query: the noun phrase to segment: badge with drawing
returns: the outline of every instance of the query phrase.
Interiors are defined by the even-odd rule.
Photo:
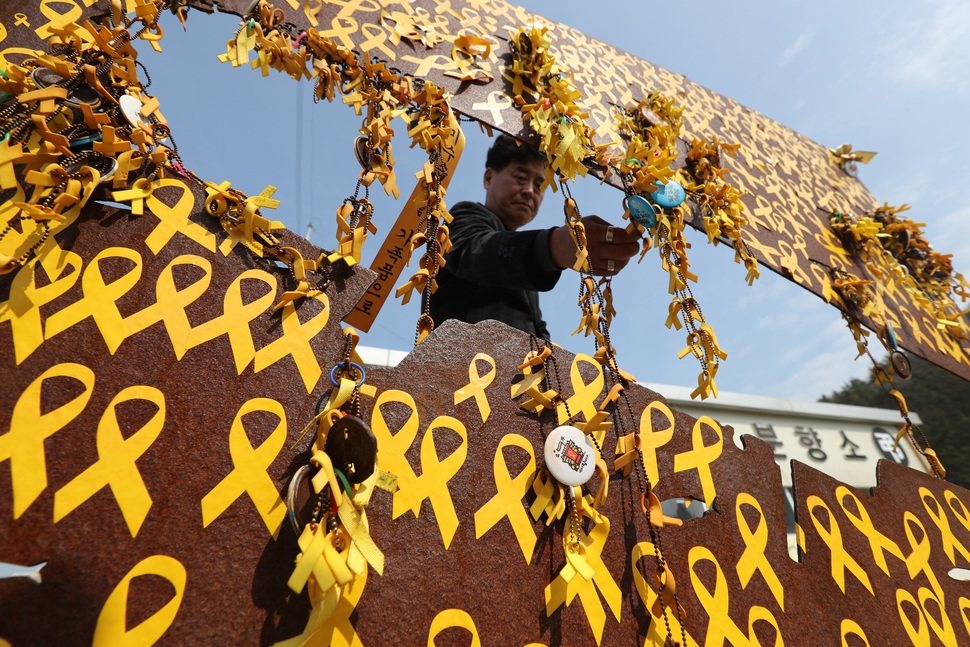
[[[580,486],[589,481],[596,469],[596,451],[590,439],[576,427],[564,425],[553,430],[547,438],[544,447],[545,465],[555,479],[566,486]]]

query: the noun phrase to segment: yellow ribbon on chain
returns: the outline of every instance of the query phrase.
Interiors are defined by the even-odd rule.
[[[568,607],[575,597],[579,596],[588,621],[597,643],[600,644],[605,626],[606,615],[598,593],[603,595],[615,618],[619,623],[621,614],[622,592],[600,557],[610,530],[609,520],[592,508],[592,497],[582,497],[581,488],[575,488],[572,495],[582,515],[591,519],[594,525],[588,536],[580,530],[580,537],[576,538],[569,532],[563,534],[563,544],[567,562],[554,580],[544,590],[547,617],[564,604]]]

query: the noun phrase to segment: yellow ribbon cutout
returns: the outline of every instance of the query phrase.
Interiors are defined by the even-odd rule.
[[[458,517],[447,484],[458,472],[464,464],[467,453],[467,433],[465,427],[458,419],[448,416],[437,416],[428,427],[421,444],[421,475],[414,481],[414,487],[402,491],[394,496],[394,519],[407,508],[418,516],[424,498],[430,499],[446,550],[448,549],[459,524]],[[433,430],[442,428],[448,429],[456,433],[462,439],[459,445],[445,460],[439,460],[435,444]]]
[[[131,386],[118,393],[109,404],[102,416],[97,429],[96,442],[99,459],[56,493],[54,501],[54,523],[58,522],[106,486],[109,486],[121,510],[132,537],[136,536],[147,515],[152,503],[151,497],[135,463],[158,438],[164,426],[166,409],[165,398],[161,391],[151,386]],[[117,416],[117,405],[134,400],[143,400],[154,404],[157,409],[151,418],[133,433],[125,437],[125,432],[121,429]]]
[[[471,635],[470,647],[481,647],[481,641],[475,624],[471,616],[465,611],[461,609],[448,609],[438,613],[433,620],[430,627],[427,643],[428,647],[435,647],[435,639],[440,633],[449,628],[459,627],[467,630]]]
[[[80,276],[83,262],[79,255],[54,246],[52,250],[40,254],[37,264],[29,266],[15,275],[11,283],[8,301],[0,303],[0,322],[10,321],[16,365],[20,364],[36,350],[44,342],[44,337],[41,308],[57,299],[74,286]],[[38,267],[43,267],[49,279],[48,283],[38,288],[36,279]]]
[[[912,552],[904,559],[906,560],[907,572],[912,581],[922,572],[939,598],[943,598],[944,592],[929,562],[931,551],[931,544],[930,539],[922,523],[913,513],[906,511],[903,518],[905,533]],[[921,539],[917,541],[914,534],[914,529],[918,529],[921,534]]]
[[[692,449],[676,455],[674,459],[674,471],[679,472],[696,469],[702,489],[704,501],[709,505],[716,498],[716,491],[711,468],[714,461],[720,457],[723,447],[723,433],[718,423],[707,416],[702,416],[695,421],[692,433]],[[705,445],[703,431],[705,425],[712,429],[716,435],[717,439],[712,445]]]
[[[191,342],[185,344],[186,349],[200,345],[224,334],[228,336],[235,363],[237,374],[241,374],[243,370],[257,356],[250,327],[251,323],[274,304],[277,285],[276,276],[259,269],[250,269],[237,276],[230,285],[223,297],[223,315],[191,329]],[[248,280],[247,286],[256,281],[260,282],[265,290],[258,298],[244,300],[242,293],[242,283]],[[179,346],[172,342],[177,354]]]
[[[705,645],[723,645],[726,640],[735,645],[760,644],[753,627],[756,621],[768,622],[775,628],[775,647],[784,644],[780,628],[772,613],[764,607],[754,606],[750,608],[748,619],[748,635],[744,634],[731,618],[729,614],[729,588],[724,574],[715,556],[706,546],[695,546],[689,551],[688,560],[691,580],[696,597],[709,616]],[[715,580],[713,589],[709,590],[700,578],[695,568],[699,562],[709,562],[715,567]]]
[[[873,558],[877,566],[883,571],[885,575],[890,576],[890,571],[885,556],[885,551],[904,561],[905,557],[897,544],[876,529],[867,511],[857,496],[847,486],[841,485],[836,488],[835,494],[843,511],[856,529],[868,539]],[[852,501],[854,505],[854,510],[850,510],[847,506],[847,501]]]
[[[174,621],[182,602],[187,581],[187,573],[185,567],[175,558],[164,555],[153,555],[141,561],[130,570],[109,596],[99,615],[94,635],[93,643],[94,647],[112,647],[116,645],[152,645],[159,641]],[[174,596],[152,615],[131,629],[127,629],[128,611],[127,606],[131,582],[137,577],[151,575],[161,577],[168,581],[175,589]]]
[[[142,273],[142,260],[138,252],[132,249],[120,247],[111,247],[100,252],[83,271],[82,282],[83,297],[47,318],[46,323],[46,340],[51,338],[89,317],[93,319],[99,330],[110,353],[114,353],[130,333],[118,309],[117,301],[136,285]],[[109,259],[123,259],[134,265],[118,278],[106,284],[99,264]]]
[[[866,647],[871,647],[867,637],[861,626],[856,622],[847,618],[842,620],[840,627],[841,641],[842,647],[850,647],[846,639],[847,637],[851,635],[861,639]]]
[[[967,549],[953,533],[947,515],[939,501],[931,491],[925,487],[919,487],[919,494],[926,511],[940,532],[943,549],[952,565],[956,566],[955,549],[961,554],[966,561],[970,563],[970,553]]]
[[[617,454],[622,454],[621,458],[617,459],[614,464],[615,469],[624,469],[624,475],[629,475],[633,468],[633,463],[637,450],[642,453],[643,463],[646,473],[651,485],[656,488],[660,480],[659,469],[657,461],[657,450],[669,442],[673,436],[675,426],[673,413],[664,402],[657,400],[648,404],[641,413],[639,431],[635,439],[632,433],[621,438],[617,444]],[[666,421],[667,425],[664,429],[654,429],[654,412],[661,414]]]
[[[587,421],[593,418],[597,412],[596,400],[602,392],[604,384],[603,370],[600,364],[588,355],[580,353],[575,356],[570,369],[570,381],[574,394],[566,399],[566,407],[558,408],[558,418],[559,424],[563,424],[570,419],[566,409],[575,417],[578,413],[582,413]],[[585,382],[580,371],[581,362],[595,368],[595,375],[589,383]]]
[[[282,336],[257,351],[255,357],[255,372],[259,372],[281,360],[287,356],[291,356],[303,380],[307,393],[312,392],[322,374],[322,370],[309,342],[325,328],[329,320],[330,306],[326,293],[321,293],[311,297],[323,305],[321,310],[304,323],[300,321],[293,302],[287,302],[282,311]]]
[[[736,568],[742,589],[746,589],[756,571],[760,572],[782,611],[784,611],[784,589],[779,579],[765,553],[768,541],[768,526],[765,520],[763,511],[757,499],[748,493],[743,492],[738,494],[736,501],[736,517],[737,525],[745,545],[745,549],[738,562]],[[756,528],[752,531],[742,511],[744,505],[751,507],[758,513]]]
[[[177,359],[181,360],[188,348],[191,338],[192,328],[185,310],[205,293],[211,283],[211,263],[205,258],[193,255],[184,255],[174,258],[159,274],[155,287],[156,303],[124,319],[124,323],[130,336],[142,331],[160,321],[164,324]],[[180,288],[176,284],[174,273],[179,267],[193,267],[202,270],[202,274],[191,283]]]
[[[0,463],[10,459],[10,465],[13,499],[13,517],[17,520],[47,487],[47,477],[44,441],[67,425],[81,413],[89,401],[95,382],[95,373],[81,364],[65,363],[52,366],[34,380],[20,396],[14,406],[9,431],[0,438]],[[63,386],[65,380],[76,380],[84,386],[83,391],[67,402],[52,410],[44,412],[42,400],[45,382],[49,381],[48,392],[53,388],[65,393]]]
[[[483,423],[486,423],[491,411],[485,390],[494,380],[496,370],[494,359],[486,353],[479,353],[474,356],[468,367],[469,383],[454,392],[454,403],[457,405],[473,396],[478,407]],[[490,368],[484,376],[479,374],[477,363],[480,360],[488,364]]]
[[[845,593],[845,570],[848,569],[866,588],[871,594],[875,595],[867,573],[843,546],[841,531],[838,522],[824,500],[814,494],[807,498],[806,503],[812,520],[818,534],[829,548],[831,553],[831,574],[833,579],[839,586],[843,593]],[[816,509],[822,509],[826,512],[828,528],[825,527],[823,520],[816,515]]]
[[[244,403],[236,414],[229,433],[229,452],[235,468],[201,500],[203,527],[207,527],[244,493],[251,499],[268,530],[275,539],[286,514],[286,508],[272,479],[267,472],[283,447],[287,436],[286,414],[282,405],[277,401],[267,398],[253,398]],[[243,419],[245,415],[254,411],[268,412],[279,418],[276,427],[258,447],[253,447],[246,431]]]
[[[943,600],[926,587],[919,587],[917,592],[918,602],[908,590],[901,588],[897,589],[896,594],[897,609],[902,623],[913,645],[920,647],[929,647],[932,643],[930,629],[945,647],[955,647],[959,644],[952,625],[944,607]],[[907,603],[914,608],[918,621],[918,626],[914,627],[910,618],[904,607]],[[939,621],[926,604],[931,600],[939,617]]]
[[[534,450],[529,440],[513,432],[503,436],[496,449],[493,464],[493,471],[496,488],[496,494],[475,513],[476,539],[480,538],[500,521],[507,517],[518,542],[527,565],[531,562],[536,541],[536,535],[522,502],[532,481],[536,468]],[[504,447],[518,447],[528,454],[529,460],[525,467],[513,478],[510,473],[503,452]]]

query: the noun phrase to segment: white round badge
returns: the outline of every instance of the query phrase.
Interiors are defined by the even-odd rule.
[[[546,439],[544,449],[545,466],[556,480],[566,486],[580,486],[589,481],[596,469],[596,449],[588,437],[576,427],[565,425],[553,430]]]
[[[120,97],[118,101],[122,114],[133,128],[137,128],[141,126],[148,128],[149,126],[148,122],[142,117],[141,112],[142,104],[140,100],[131,95],[125,94]]]

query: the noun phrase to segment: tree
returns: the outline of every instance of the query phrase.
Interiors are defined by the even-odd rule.
[[[946,481],[970,489],[970,383],[926,361],[914,356],[908,356],[912,366],[912,376],[908,381],[894,376],[894,383],[905,398],[910,411],[917,412],[922,420],[921,427],[930,445],[937,453],[946,471]],[[853,379],[831,395],[821,397],[820,401],[825,402],[885,408],[897,406],[895,400],[873,379],[867,380]],[[917,429],[914,433],[921,445],[923,440]]]

